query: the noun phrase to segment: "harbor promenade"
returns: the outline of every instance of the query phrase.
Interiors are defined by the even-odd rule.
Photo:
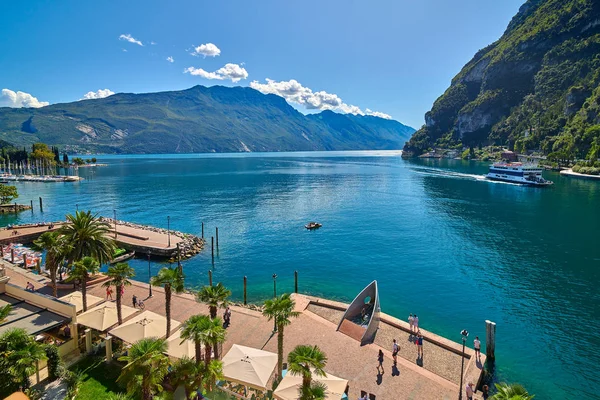
[[[421,367],[416,361],[416,350],[408,335],[408,324],[384,314],[375,343],[362,346],[357,341],[342,333],[336,331],[337,323],[332,322],[335,308],[345,304],[302,295],[295,294],[296,308],[300,313],[285,330],[284,350],[285,356],[299,344],[317,345],[326,353],[328,360],[325,370],[330,373],[349,380],[349,399],[358,399],[362,390],[371,393],[384,400],[411,399],[457,399],[459,390],[461,345],[422,329],[425,338],[423,362]],[[222,348],[226,353],[234,343],[277,352],[277,335],[273,333],[273,322],[266,319],[259,310],[233,305],[231,323],[227,330],[227,339]],[[148,297],[148,284],[135,281],[125,290],[124,304],[131,306],[131,298],[133,294],[145,301],[145,309],[164,315],[164,290],[159,287],[153,287],[153,297]],[[201,314],[208,315],[208,306],[195,301],[193,294],[173,294],[171,312],[172,319],[183,322],[192,315]],[[481,373],[481,365],[475,361],[473,349],[465,349],[465,382],[477,382]],[[35,276],[31,274],[25,276],[20,268],[10,267],[5,269],[12,283],[23,286]],[[391,338],[396,338],[400,344],[400,351],[396,368],[392,367]],[[383,374],[378,376],[376,367],[379,348],[383,350],[385,357]],[[45,284],[46,278],[37,276],[37,280],[32,282],[37,290],[47,293],[51,290]],[[88,289],[88,293],[104,298],[105,290],[100,285]],[[60,290],[59,297],[70,291]],[[485,363],[486,356],[482,355],[481,363]],[[480,399],[479,391],[475,398]]]

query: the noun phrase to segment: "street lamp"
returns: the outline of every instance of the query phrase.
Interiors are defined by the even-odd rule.
[[[117,226],[116,211],[117,210],[113,209],[114,220],[115,230],[115,240],[117,237]]]
[[[462,330],[461,333],[463,346],[462,347],[462,355],[461,374],[459,390],[459,395],[458,400],[462,400],[463,384],[464,366],[465,346],[467,338],[469,334],[467,330]]]
[[[167,217],[168,225],[168,247],[172,246],[171,245],[170,238],[170,216]]]
[[[274,273],[272,276],[273,280],[273,284],[274,284],[273,288],[274,292],[274,297],[275,299],[277,295],[276,292],[276,284],[277,274]],[[277,330],[277,321],[275,317],[274,320],[274,327],[273,332],[274,334]]]
[[[150,262],[151,256],[149,252],[148,255],[148,265],[149,283],[149,297],[153,297],[152,291],[151,276],[152,278],[151,271],[151,260]]]

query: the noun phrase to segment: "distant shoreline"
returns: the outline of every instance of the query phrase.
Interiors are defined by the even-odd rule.
[[[561,170],[559,174],[567,176],[571,177],[574,177],[582,179],[595,180],[600,180],[600,175],[595,175],[583,174],[572,171],[572,169]]]

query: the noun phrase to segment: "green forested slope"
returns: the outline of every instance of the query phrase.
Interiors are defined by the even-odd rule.
[[[348,137],[332,129],[322,119],[305,116],[286,103],[283,98],[271,94],[265,95],[251,88],[214,86],[210,87],[196,86],[186,90],[143,94],[117,94],[107,98],[52,105],[38,109],[26,108],[17,109],[0,108],[0,138],[18,146],[41,142],[61,147],[66,150],[135,153],[161,153],[326,150],[375,149],[400,149],[414,130],[397,122],[373,117],[354,117],[345,119],[345,125],[339,129],[358,129],[362,134]]]
[[[434,147],[450,147],[477,146],[492,144],[507,146],[517,151],[540,150],[546,154],[554,152],[582,158],[598,152],[600,142],[600,0],[528,0],[513,19],[500,39],[477,53],[452,81],[450,87],[435,102],[425,117],[426,124],[414,134],[404,149],[407,156],[418,155]]]

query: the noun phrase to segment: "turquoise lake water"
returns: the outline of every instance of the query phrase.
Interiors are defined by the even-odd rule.
[[[382,311],[403,318],[416,312],[421,326],[458,342],[462,328],[470,331],[469,345],[476,334],[484,339],[486,318],[497,322],[496,379],[521,382],[540,399],[598,398],[600,354],[600,211],[600,182],[571,179],[546,171],[544,175],[556,184],[544,190],[482,180],[487,164],[449,160],[402,161],[397,152],[346,152],[342,153],[312,153],[213,155],[97,156],[107,167],[79,169],[86,181],[65,184],[17,183],[22,204],[34,200],[35,211],[0,217],[1,224],[59,220],[78,206],[110,217],[115,209],[119,219],[166,228],[169,215],[172,229],[200,235],[202,221],[209,241],[208,251],[183,262],[188,286],[208,284],[207,270],[213,268],[214,281],[224,282],[241,300],[243,276],[248,276],[248,300],[259,302],[273,294],[272,273],[277,273],[277,292],[293,291],[294,270],[298,270],[300,292],[347,301],[375,278],[380,284]],[[216,225],[219,229],[220,251],[211,266],[210,240]],[[138,280],[147,281],[147,261],[133,260]],[[321,230],[306,232],[303,225],[311,220],[322,222]],[[44,197],[44,214],[39,212],[38,195]],[[152,264],[154,274],[161,266]]]

